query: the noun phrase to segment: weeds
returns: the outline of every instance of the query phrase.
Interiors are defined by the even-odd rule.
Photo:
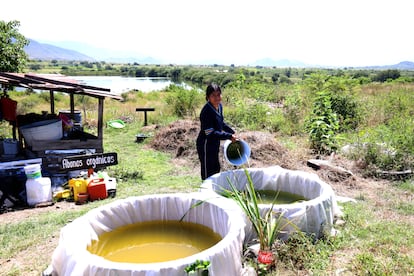
[[[414,275],[412,224],[406,221],[413,216],[412,196],[414,189],[412,179],[395,183],[393,187],[387,187],[387,191],[395,190],[404,191],[402,197],[390,194],[386,202],[374,202],[371,194],[361,191],[355,204],[344,204],[345,224],[339,228],[339,234],[335,237],[315,242],[312,237],[294,236],[286,243],[278,244],[279,267],[272,271],[256,268],[267,275],[282,275],[282,266],[288,267],[289,273],[323,275],[335,275],[337,266],[353,275]],[[104,150],[118,152],[118,166],[108,168],[108,173],[118,179],[117,198],[154,193],[196,191],[200,183],[199,174],[191,168],[172,164],[171,159],[172,155],[156,151],[143,144],[135,144],[135,135],[142,130],[142,116],[134,112],[136,105],[155,106],[157,110],[148,117],[151,124],[165,124],[178,119],[163,99],[167,96],[164,92],[144,94],[133,92],[125,94],[129,101],[106,104],[104,120],[127,117],[131,119],[124,130],[104,129]],[[413,83],[369,83],[364,79],[355,97],[368,108],[353,104],[354,98],[345,98],[330,107],[333,114],[339,106],[350,113],[346,116],[360,120],[357,130],[351,123],[342,143],[358,145],[352,158],[365,161],[365,169],[374,172],[379,168],[388,169],[412,169],[414,152],[413,137]],[[237,88],[226,88],[223,95],[229,114],[230,123],[242,129],[248,126],[258,130],[265,129],[274,131],[293,148],[297,147],[291,134],[303,134],[303,120],[311,111],[311,100],[302,87],[294,84],[272,89],[256,89],[258,84],[250,86],[250,80],[245,73],[246,79],[239,83]],[[70,210],[53,214],[35,214],[26,222],[4,224],[0,225],[0,252],[2,264],[15,256],[24,255],[26,250],[33,250],[50,242],[47,237],[56,236],[63,225],[87,211]],[[36,94],[9,93],[22,105],[18,112],[36,112],[49,109],[49,104],[43,100],[33,98]],[[29,268],[12,268],[7,275],[20,275],[43,270],[51,256],[44,256],[39,265],[29,261]],[[86,118],[93,125],[92,118],[97,118],[93,103],[79,101],[74,109],[85,110]],[[63,95],[56,104],[56,109],[67,109],[69,98]],[[238,115],[245,111],[254,119],[243,123]],[[0,136],[10,136],[10,126],[0,126]],[[88,203],[84,208],[94,208],[109,201]],[[220,83],[231,82],[231,76],[220,74]],[[320,142],[333,137],[325,137],[322,132],[315,141]],[[203,83],[205,74],[198,78],[194,73],[194,78]],[[352,111],[342,100],[357,110]],[[324,83],[315,83],[313,87],[317,88]],[[210,73],[210,78],[214,79],[216,75]],[[339,265],[333,263],[337,257]],[[297,75],[297,83],[302,76]],[[390,212],[394,217],[386,217]],[[357,114],[364,114],[361,119]]]
[[[185,270],[186,274],[190,275],[201,276],[209,276],[208,269],[211,265],[210,261],[206,260],[196,260],[194,263],[186,267]]]

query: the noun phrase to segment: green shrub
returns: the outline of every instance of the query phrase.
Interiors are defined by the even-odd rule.
[[[278,132],[280,131],[286,134],[290,135],[295,132],[295,126],[285,119],[285,117],[281,109],[274,109],[266,115],[266,125],[265,129],[268,131],[273,132]]]
[[[175,85],[170,85],[167,89],[168,95],[166,98],[166,103],[173,108],[174,114],[179,117],[182,118],[187,116],[196,117],[197,113],[196,108],[202,101],[203,96],[198,91],[193,89],[189,90]]]
[[[324,154],[333,152],[337,150],[338,144],[337,138],[337,134],[339,127],[339,122],[335,113],[332,111],[330,94],[327,90],[323,90],[316,93],[316,96],[314,100],[314,108],[309,116],[306,121],[305,126],[309,134],[309,138],[311,146],[311,148],[317,152]]]
[[[291,93],[288,93],[284,101],[283,112],[285,120],[285,124],[282,125],[283,132],[288,135],[292,135],[300,133],[302,128],[303,122],[303,118],[306,111],[305,111],[302,98],[300,93],[296,90]]]
[[[230,124],[238,127],[244,129],[258,130],[269,129],[270,126],[267,124],[269,123],[268,119],[271,115],[270,108],[264,104],[252,101],[253,102],[248,102],[240,100],[235,103],[233,108],[225,110],[225,118]]]
[[[380,71],[373,77],[373,81],[384,82],[389,80],[393,80],[398,79],[401,75],[400,71],[395,69],[391,69],[387,70]]]
[[[22,114],[29,113],[38,105],[42,102],[42,99],[35,93],[33,94],[32,94],[18,102],[18,114]]]
[[[414,128],[413,122],[403,118],[389,121],[389,124],[383,124],[375,128],[368,131],[361,131],[358,137],[358,141],[355,145],[353,151],[348,154],[348,158],[363,161],[366,167],[365,172],[366,175],[376,175],[378,171],[400,171],[412,169],[414,166],[414,139],[412,135]]]
[[[344,132],[344,131],[353,130],[357,128],[360,124],[362,120],[362,115],[363,113],[356,98],[352,95],[344,93],[332,93],[331,95],[332,107],[332,111],[337,114],[339,122],[339,131]]]

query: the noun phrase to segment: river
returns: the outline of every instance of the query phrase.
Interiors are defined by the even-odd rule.
[[[111,92],[118,95],[132,90],[142,91],[143,92],[158,91],[163,89],[174,83],[168,78],[160,78],[138,77],[132,77],[110,76],[70,76],[70,78],[80,81],[83,84],[98,87],[105,88],[109,88]],[[176,84],[179,85],[186,85],[184,84]]]

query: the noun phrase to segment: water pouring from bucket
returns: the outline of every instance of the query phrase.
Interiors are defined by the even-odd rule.
[[[251,152],[251,150],[248,144],[243,140],[238,140],[234,142],[230,140],[226,140],[224,144],[224,154],[225,160],[229,163],[234,166],[240,166],[246,163],[248,160],[250,156]]]

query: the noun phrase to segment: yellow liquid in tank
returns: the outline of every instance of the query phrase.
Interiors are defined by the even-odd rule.
[[[169,221],[147,221],[121,227],[113,231],[104,233],[100,235],[98,240],[93,240],[87,248],[91,253],[103,257],[108,260],[116,262],[133,263],[149,263],[169,261],[193,255],[213,246],[222,239],[220,235],[214,232],[209,228],[203,225],[189,222]]]
[[[306,198],[300,195],[294,194],[288,192],[271,190],[256,190],[258,202],[260,204],[290,204],[307,200]]]

